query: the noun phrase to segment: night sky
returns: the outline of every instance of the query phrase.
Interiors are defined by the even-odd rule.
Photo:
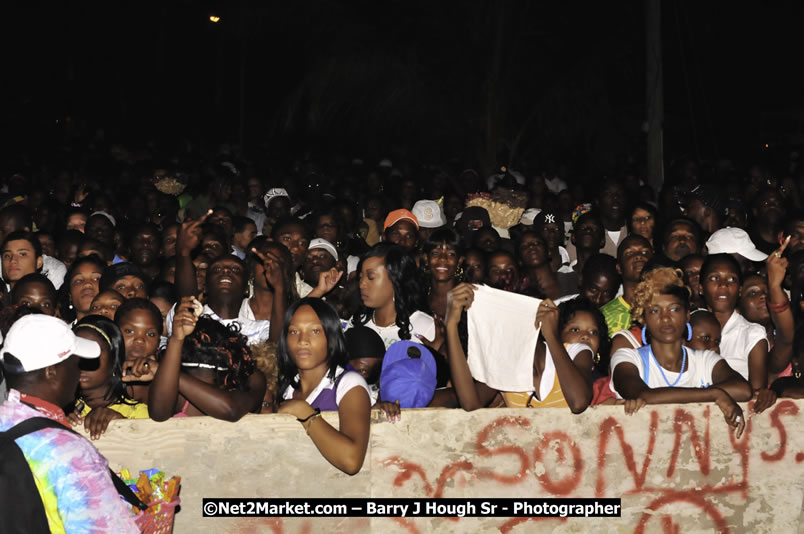
[[[123,8],[104,3],[43,4],[4,9],[3,38],[4,99],[3,124],[6,152],[43,152],[63,138],[65,118],[85,136],[102,126],[109,140],[138,144],[153,139],[169,143],[181,138],[208,143],[245,140],[246,153],[299,153],[306,149],[333,151],[346,157],[400,154],[430,162],[455,158],[475,165],[510,160],[526,165],[535,161],[578,159],[601,168],[620,165],[630,156],[643,157],[645,51],[644,8],[642,2],[538,2],[324,1],[218,3],[204,2],[125,3]],[[803,87],[800,74],[802,3],[773,8],[764,3],[668,2],[663,3],[666,151],[671,156],[758,158],[766,142],[782,152],[803,128],[796,119]],[[216,25],[208,19],[214,13],[222,18]]]

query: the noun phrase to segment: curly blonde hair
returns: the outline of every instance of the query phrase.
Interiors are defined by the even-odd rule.
[[[657,296],[665,292],[666,288],[673,286],[683,287],[689,292],[683,281],[682,272],[678,269],[670,267],[659,267],[644,274],[642,281],[637,285],[634,296],[631,312],[632,321],[641,323],[644,312],[655,300]]]
[[[266,399],[274,399],[278,383],[278,368],[276,356],[277,344],[271,341],[266,341],[256,344],[254,344],[249,347],[258,370],[264,374],[266,379]]]

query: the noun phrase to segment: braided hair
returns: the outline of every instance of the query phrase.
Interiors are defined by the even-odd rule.
[[[241,334],[239,325],[235,323],[227,326],[203,314],[199,319],[193,332],[185,338],[182,349],[182,366],[187,368],[200,367],[212,369],[215,373],[215,384],[223,389],[247,391],[248,379],[257,367],[247,343],[247,338]]]

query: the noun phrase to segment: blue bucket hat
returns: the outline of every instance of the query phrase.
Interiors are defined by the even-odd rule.
[[[384,355],[380,380],[380,395],[382,400],[390,402],[399,401],[400,408],[417,408],[426,407],[432,399],[437,385],[437,369],[434,357],[426,346],[410,341],[400,341],[391,345]]]

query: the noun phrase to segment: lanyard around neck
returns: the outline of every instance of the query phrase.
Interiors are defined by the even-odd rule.
[[[675,381],[671,384],[667,378],[664,372],[663,368],[659,363],[652,351],[652,346],[650,349],[650,355],[653,360],[656,364],[660,371],[662,377],[668,387],[675,387],[678,383],[683,374],[686,363],[687,357],[687,352],[686,348],[682,344],[683,360],[682,358],[681,368]]]

